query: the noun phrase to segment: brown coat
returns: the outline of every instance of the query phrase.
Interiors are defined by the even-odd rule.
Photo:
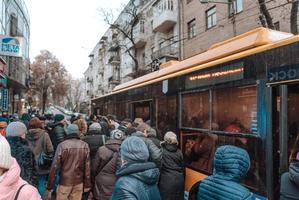
[[[89,149],[88,144],[80,140],[76,134],[74,135],[68,135],[65,140],[58,145],[48,178],[47,189],[49,190],[53,189],[55,178],[56,173],[59,169],[60,175],[59,185],[66,186],[74,186],[83,183],[85,189],[91,188],[90,179],[90,164]]]
[[[53,153],[54,150],[53,147],[51,140],[48,134],[45,130],[38,128],[36,129],[30,129],[27,135],[26,136],[26,140],[28,141],[30,149],[31,149],[35,157],[35,159],[36,163],[42,151],[44,150],[44,153],[49,154]],[[36,165],[37,174],[40,175],[44,175],[49,173],[49,170],[45,170],[41,169]]]
[[[118,155],[120,144],[121,146],[121,141],[119,140],[110,139],[107,142],[104,146],[100,147],[96,155],[94,163],[92,170],[92,174],[93,172],[95,178],[94,191],[94,198],[98,200],[108,200],[110,197],[112,193],[117,178],[115,174],[117,169],[117,164],[120,160]]]

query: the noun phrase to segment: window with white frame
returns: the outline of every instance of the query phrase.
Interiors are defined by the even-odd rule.
[[[230,16],[234,14],[237,14],[243,11],[243,0],[230,0],[229,8],[229,12]]]
[[[215,26],[216,26],[217,21],[216,12],[216,6],[213,6],[213,7],[207,10],[206,13],[206,23],[207,29],[209,29]]]
[[[194,18],[193,20],[192,20],[187,23],[188,31],[188,39],[191,39],[195,37],[196,35],[196,22]]]

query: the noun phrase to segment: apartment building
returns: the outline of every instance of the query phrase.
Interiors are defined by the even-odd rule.
[[[90,61],[89,66],[84,75],[86,83],[87,93],[90,98],[98,97],[111,92],[115,86],[128,81],[157,69],[160,64],[172,60],[179,60],[179,23],[178,0],[132,0],[127,5],[115,21],[101,38],[94,48],[90,55]],[[137,17],[132,19],[133,14]],[[129,37],[125,36],[124,31]],[[121,27],[121,30],[115,27]]]
[[[0,29],[1,45],[0,58],[1,62],[0,73],[0,80],[1,84],[0,89],[0,111],[9,111],[11,114],[16,112],[21,113],[25,102],[25,93],[29,85],[29,70],[30,66],[29,55],[30,31],[30,22],[27,8],[23,0],[0,0]],[[3,48],[4,45],[7,48]]]
[[[182,60],[203,52],[210,48],[213,44],[230,38],[261,26],[265,20],[260,10],[260,6],[257,1],[249,0],[173,0],[131,0],[96,45],[90,56],[90,63],[87,71],[91,71],[86,78],[89,86],[88,93],[90,98],[98,97],[111,92],[116,85],[123,83],[150,72],[159,69],[160,64],[173,60]],[[265,1],[267,7],[273,20],[274,28],[281,31],[290,32],[290,22],[291,4],[286,0],[278,1]],[[127,37],[121,32],[123,31],[132,37]],[[139,17],[136,19],[131,19],[134,14]],[[121,31],[115,27],[123,27]]]
[[[197,0],[181,0],[182,16],[182,36],[183,40],[182,45],[182,58],[185,59],[207,50],[212,45],[216,43],[233,37],[263,25],[261,20],[265,20],[261,14],[260,8],[258,1],[246,0],[230,0],[214,1],[217,2],[224,2],[222,3],[206,3],[200,3],[203,1]],[[278,1],[265,1],[273,21],[275,29],[287,32],[290,32],[290,22],[291,4],[286,0],[280,0]]]

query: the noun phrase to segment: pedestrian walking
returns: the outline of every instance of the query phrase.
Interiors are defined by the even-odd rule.
[[[184,199],[184,162],[183,155],[180,149],[178,149],[178,142],[176,134],[172,132],[167,132],[164,137],[164,140],[162,144],[162,163],[160,171],[160,177],[159,188],[162,200],[180,200]]]
[[[284,173],[281,177],[280,196],[280,200],[292,200],[299,199],[299,152],[293,154],[295,155],[293,159],[291,155],[291,162],[289,168],[289,172]]]
[[[74,124],[70,124],[67,128],[66,133],[67,135],[65,140],[58,145],[48,178],[47,189],[45,199],[50,199],[50,198],[54,184],[56,172],[59,171],[60,176],[59,183],[56,193],[56,199],[59,200],[81,200],[83,192],[89,192],[91,187],[90,178],[90,166],[89,149],[88,144],[83,141],[79,139],[79,130],[78,126]]]
[[[97,152],[99,147],[103,146],[107,141],[108,139],[108,137],[103,134],[102,133],[102,128],[100,124],[98,123],[93,123],[89,128],[88,132],[87,133],[85,137],[84,135],[83,141],[85,141],[89,146],[90,150],[90,154],[91,166],[92,166],[93,161]]]
[[[2,136],[0,136],[0,200],[12,200],[16,199],[25,200],[41,200],[41,198],[36,188],[31,185],[25,181],[20,177],[21,170],[16,160],[16,159],[11,156],[11,150],[9,145],[5,138]]]
[[[94,195],[94,199],[99,200],[108,200],[112,193],[117,178],[115,174],[117,168],[117,164],[120,163],[119,154],[119,149],[123,139],[124,139],[124,133],[117,129],[111,132],[111,137],[104,146],[100,147],[96,155],[94,164],[92,168],[92,173],[95,178],[94,185],[93,193]]]
[[[148,161],[149,157],[149,153],[148,149],[146,145],[141,138],[131,136],[124,140],[120,147],[121,161],[122,164],[120,169],[116,172],[118,179],[115,185],[112,195],[111,200],[125,200],[129,199],[148,200],[160,200],[160,195],[159,190],[157,185],[159,178],[159,170],[155,164],[155,163]]]
[[[50,136],[54,149],[54,151],[56,151],[58,144],[65,140],[64,139],[66,135],[64,127],[65,127],[67,123],[66,122],[64,115],[58,114],[57,113],[54,117],[54,124],[53,124],[49,126]]]
[[[50,138],[47,132],[43,129],[42,128],[42,122],[36,116],[29,121],[29,130],[27,136],[26,134],[26,139],[28,140],[30,148],[31,148],[34,154],[36,163],[36,170],[38,177],[38,190],[42,197],[45,193],[46,185],[49,172],[50,168],[50,164],[47,165],[49,166],[41,166],[39,163],[42,156],[45,155],[51,158],[53,157],[54,153],[54,151],[52,143]],[[51,161],[50,159],[49,164]]]
[[[28,141],[24,138],[26,137],[27,129],[25,125],[21,122],[13,122],[8,125],[7,130],[7,138],[6,138],[11,147],[11,153],[12,157],[16,158],[20,167],[21,170],[20,177],[26,181],[30,184],[36,186],[38,185],[38,178],[35,167],[36,162],[35,161],[35,157],[33,152],[30,147]]]
[[[226,199],[235,200],[250,200],[252,196],[251,192],[246,188],[240,184],[241,179],[245,177],[250,167],[250,159],[247,151],[241,148],[230,145],[226,145],[218,148],[215,153],[214,160],[214,167],[213,174],[202,181],[199,186],[199,190],[197,198],[199,200],[207,200],[205,199],[214,200],[228,200]]]

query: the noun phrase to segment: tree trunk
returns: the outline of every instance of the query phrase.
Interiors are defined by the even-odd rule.
[[[271,29],[274,29],[274,26],[272,18],[267,8],[265,0],[258,0],[258,1],[260,8],[261,13],[263,14],[267,23],[267,27]],[[260,22],[263,24],[265,24],[262,21]],[[260,19],[261,21],[261,18]]]
[[[295,34],[296,36],[298,33],[298,24],[297,19],[298,9],[299,1],[296,1],[292,3],[291,14],[290,19],[291,33]]]
[[[46,105],[47,99],[47,90],[45,90],[42,95],[42,114],[46,113],[45,112]]]

